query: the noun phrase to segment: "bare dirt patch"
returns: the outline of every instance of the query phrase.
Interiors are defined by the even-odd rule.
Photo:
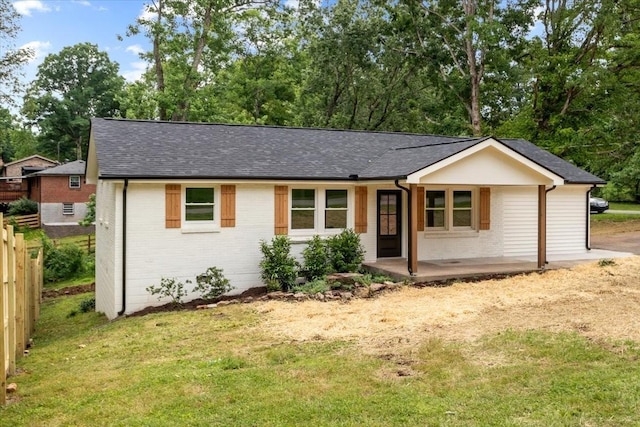
[[[518,330],[540,329],[551,331],[572,331],[595,340],[640,340],[640,257],[615,260],[615,265],[601,266],[596,262],[577,266],[569,270],[557,270],[473,283],[455,283],[447,287],[409,287],[371,299],[356,299],[349,302],[329,302],[307,301],[299,303],[268,301],[256,303],[256,308],[263,316],[262,328],[285,339],[298,340],[351,340],[357,342],[365,351],[380,354],[392,348],[409,350],[433,338],[456,341],[473,341],[482,336],[509,329]]]

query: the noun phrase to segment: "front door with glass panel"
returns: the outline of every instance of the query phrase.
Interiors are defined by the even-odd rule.
[[[401,225],[401,202],[402,198],[401,191],[397,190],[379,190],[377,193],[377,210],[378,214],[377,229],[377,257],[400,257],[402,252]]]

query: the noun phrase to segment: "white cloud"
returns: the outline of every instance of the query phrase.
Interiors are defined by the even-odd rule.
[[[91,3],[87,0],[72,0],[73,3],[76,3],[87,7],[91,6]]]
[[[135,45],[128,46],[125,50],[126,52],[130,52],[136,55],[138,55],[145,52],[141,45],[137,44],[133,44]]]
[[[45,12],[50,12],[52,9],[39,0],[21,0],[13,2],[13,6],[19,14],[27,16],[31,16],[32,11]]]
[[[30,58],[29,63],[40,62],[43,57],[48,54],[52,44],[48,41],[31,41],[21,46],[20,48],[27,48],[31,49],[34,53],[33,57]]]
[[[157,14],[153,12],[150,10],[150,6],[145,4],[138,17],[138,19],[147,21],[151,21],[157,17]]]
[[[147,69],[148,63],[141,61],[138,61],[130,63],[130,69],[121,73],[124,78],[129,82],[133,82],[140,79],[142,75]]]

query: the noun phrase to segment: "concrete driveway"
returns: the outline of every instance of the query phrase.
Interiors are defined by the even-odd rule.
[[[591,247],[594,249],[602,249],[615,251],[632,253],[636,255],[640,255],[640,232],[638,231],[621,233],[610,235],[602,234],[604,235],[591,235]]]

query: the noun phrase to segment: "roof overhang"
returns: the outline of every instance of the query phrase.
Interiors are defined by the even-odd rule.
[[[525,157],[493,138],[488,138],[483,141],[438,162],[408,175],[406,182],[410,184],[443,184],[476,185],[565,185],[565,179]]]

